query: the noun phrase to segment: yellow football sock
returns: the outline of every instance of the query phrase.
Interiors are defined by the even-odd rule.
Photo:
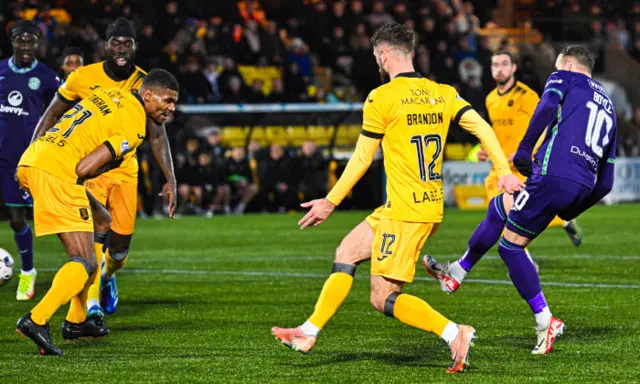
[[[352,286],[353,280],[353,276],[347,273],[340,272],[336,272],[331,274],[325,283],[322,290],[315,307],[314,313],[309,317],[308,321],[319,328],[323,328],[326,324],[333,316],[348,294]]]
[[[100,278],[101,274],[103,253],[102,249],[104,244],[100,243],[94,242],[94,252],[96,256],[97,261],[97,265],[96,276],[88,290],[87,297],[87,301],[99,302],[100,288]]]
[[[109,248],[108,247],[105,253],[106,269],[105,274],[107,278],[111,278],[115,272],[119,270],[124,267],[128,259],[128,255],[121,261],[114,260],[111,256]]]
[[[53,280],[51,288],[40,302],[35,306],[31,312],[31,317],[34,322],[39,325],[45,325],[59,307],[65,304],[75,296],[82,291],[89,277],[84,265],[80,262],[76,261],[69,261],[58,271]]]
[[[450,321],[441,314],[435,310],[427,303],[418,297],[407,294],[401,294],[397,296],[393,310],[394,317],[406,324],[435,334],[441,336],[446,326]]]
[[[66,318],[67,321],[78,324],[84,322],[86,319],[87,312],[86,305],[87,301],[87,297],[90,287],[87,283],[84,289],[77,295],[71,299],[70,306]]]
[[[557,227],[564,227],[566,221],[561,219],[561,218],[557,216],[549,223],[548,228]]]

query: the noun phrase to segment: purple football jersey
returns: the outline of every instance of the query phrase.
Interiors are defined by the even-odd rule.
[[[53,71],[43,64],[36,60],[29,68],[18,68],[11,59],[0,60],[0,168],[15,168],[21,156],[30,143],[35,128],[39,119],[52,99],[60,83],[59,79]]]
[[[613,105],[602,85],[584,74],[566,71],[556,71],[548,78],[543,95],[548,92],[555,92],[560,96],[561,100],[557,108],[557,116],[549,126],[543,143],[535,155],[532,171],[534,175],[546,175],[566,178],[591,188],[595,185],[601,162],[615,162],[615,140],[617,128],[616,117]]]

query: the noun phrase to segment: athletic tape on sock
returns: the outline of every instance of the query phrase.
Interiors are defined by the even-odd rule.
[[[332,272],[330,273],[334,273],[339,272],[348,274],[354,277],[356,269],[356,266],[348,264],[340,263],[334,263],[333,265]]]
[[[87,259],[80,257],[71,257],[68,262],[76,262],[81,263],[84,267],[88,275],[90,276],[95,272],[96,268],[97,267],[91,267]]]
[[[94,242],[97,243],[101,244],[105,244],[107,236],[107,233],[102,232],[100,233],[94,233]]]
[[[398,292],[392,292],[387,298],[385,301],[384,308],[384,313],[385,315],[390,317],[394,317],[394,308],[397,297],[401,294]]]

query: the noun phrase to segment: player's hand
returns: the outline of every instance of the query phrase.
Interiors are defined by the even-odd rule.
[[[525,184],[513,174],[509,174],[499,179],[498,184],[498,191],[504,191],[509,194],[513,194],[514,192],[524,190]]]
[[[173,219],[175,212],[177,203],[176,198],[177,193],[176,191],[176,187],[174,183],[168,182],[163,185],[162,191],[159,195],[166,197],[168,200],[168,216]]]
[[[488,156],[487,152],[482,148],[477,152],[477,155],[478,161],[483,162],[487,160]]]
[[[335,209],[335,205],[325,198],[321,199],[318,199],[303,203],[300,207],[307,208],[311,208],[307,214],[297,223],[300,225],[301,230],[309,226],[318,226],[324,222]]]

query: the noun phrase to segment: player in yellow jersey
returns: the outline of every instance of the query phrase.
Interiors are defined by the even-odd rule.
[[[40,302],[18,321],[16,328],[18,332],[33,340],[43,354],[62,355],[62,351],[51,340],[49,320],[59,307],[71,301],[69,311],[62,327],[62,335],[65,340],[72,340],[84,337],[100,337],[108,334],[108,329],[86,320],[86,303],[88,290],[92,280],[97,279],[97,262],[94,251],[93,221],[89,198],[90,194],[83,183],[121,165],[123,159],[140,145],[145,137],[147,117],[161,124],[173,114],[178,97],[178,82],[167,70],[155,69],[147,75],[139,91],[118,88],[100,89],[76,105],[64,115],[57,124],[33,142],[22,156],[18,165],[17,177],[20,184],[34,199],[34,219],[36,236],[57,234],[64,246],[70,260],[54,276],[51,288]]]
[[[504,153],[509,158],[512,173],[525,182],[526,177],[519,173],[511,161],[527,129],[530,120],[540,99],[536,92],[523,83],[514,79],[517,66],[514,55],[510,52],[505,50],[493,53],[491,67],[492,75],[497,84],[496,88],[486,96],[486,105],[493,128]],[[549,227],[563,227],[574,245],[579,246],[582,240],[582,230],[576,220],[565,221],[557,217],[549,225]],[[498,176],[494,168],[484,182],[488,200],[490,200],[499,194],[497,186]],[[478,160],[483,161],[487,160],[486,152],[482,149],[478,154]],[[538,146],[542,143],[543,135],[539,141]]]
[[[102,250],[106,242],[106,252],[104,256],[106,268],[101,271],[101,275],[89,292],[88,307],[89,317],[99,325],[104,325],[103,307],[107,313],[114,313],[118,302],[118,296],[114,273],[126,263],[136,217],[137,199],[138,164],[134,150],[123,159],[122,166],[88,182],[86,186],[101,204],[106,206],[112,218],[112,223],[95,219],[95,246],[98,259],[102,260]],[[106,60],[101,62],[81,67],[71,73],[66,82],[60,87],[57,95],[54,99],[36,128],[34,138],[38,138],[48,130],[73,103],[91,94],[98,88],[120,88],[124,90],[138,89],[142,83],[146,73],[133,63],[136,48],[135,29],[129,21],[120,17],[108,27],[106,35]],[[169,145],[164,125],[158,125],[149,119],[147,133],[155,156],[165,175],[167,182],[163,188],[163,194],[169,198],[169,217],[173,216],[175,209],[175,178]]]
[[[471,343],[475,336],[475,330],[469,326],[455,324],[433,309],[422,299],[402,292],[403,284],[413,282],[416,261],[428,237],[434,234],[443,217],[443,187],[441,177],[444,146],[450,124],[456,123],[477,136],[487,149],[501,176],[499,183],[509,193],[522,188],[522,182],[512,175],[505,157],[489,125],[457,93],[453,87],[436,83],[422,77],[414,71],[412,61],[415,42],[415,33],[402,24],[390,24],[380,28],[372,38],[375,57],[382,76],[392,80],[372,91],[365,102],[363,110],[363,127],[353,155],[338,182],[325,198],[312,201],[301,205],[311,209],[298,224],[303,228],[320,225],[334,210],[366,171],[381,143],[384,154],[384,165],[387,176],[387,202],[353,230],[343,241],[337,251],[331,276],[326,281],[311,317],[300,327],[288,329],[274,327],[271,332],[288,347],[307,353],[315,344],[318,333],[335,313],[351,289],[356,267],[362,261],[371,259],[371,302],[375,309],[414,327],[434,333],[446,341],[451,351],[452,363],[446,372],[453,373],[462,371],[467,363]]]

